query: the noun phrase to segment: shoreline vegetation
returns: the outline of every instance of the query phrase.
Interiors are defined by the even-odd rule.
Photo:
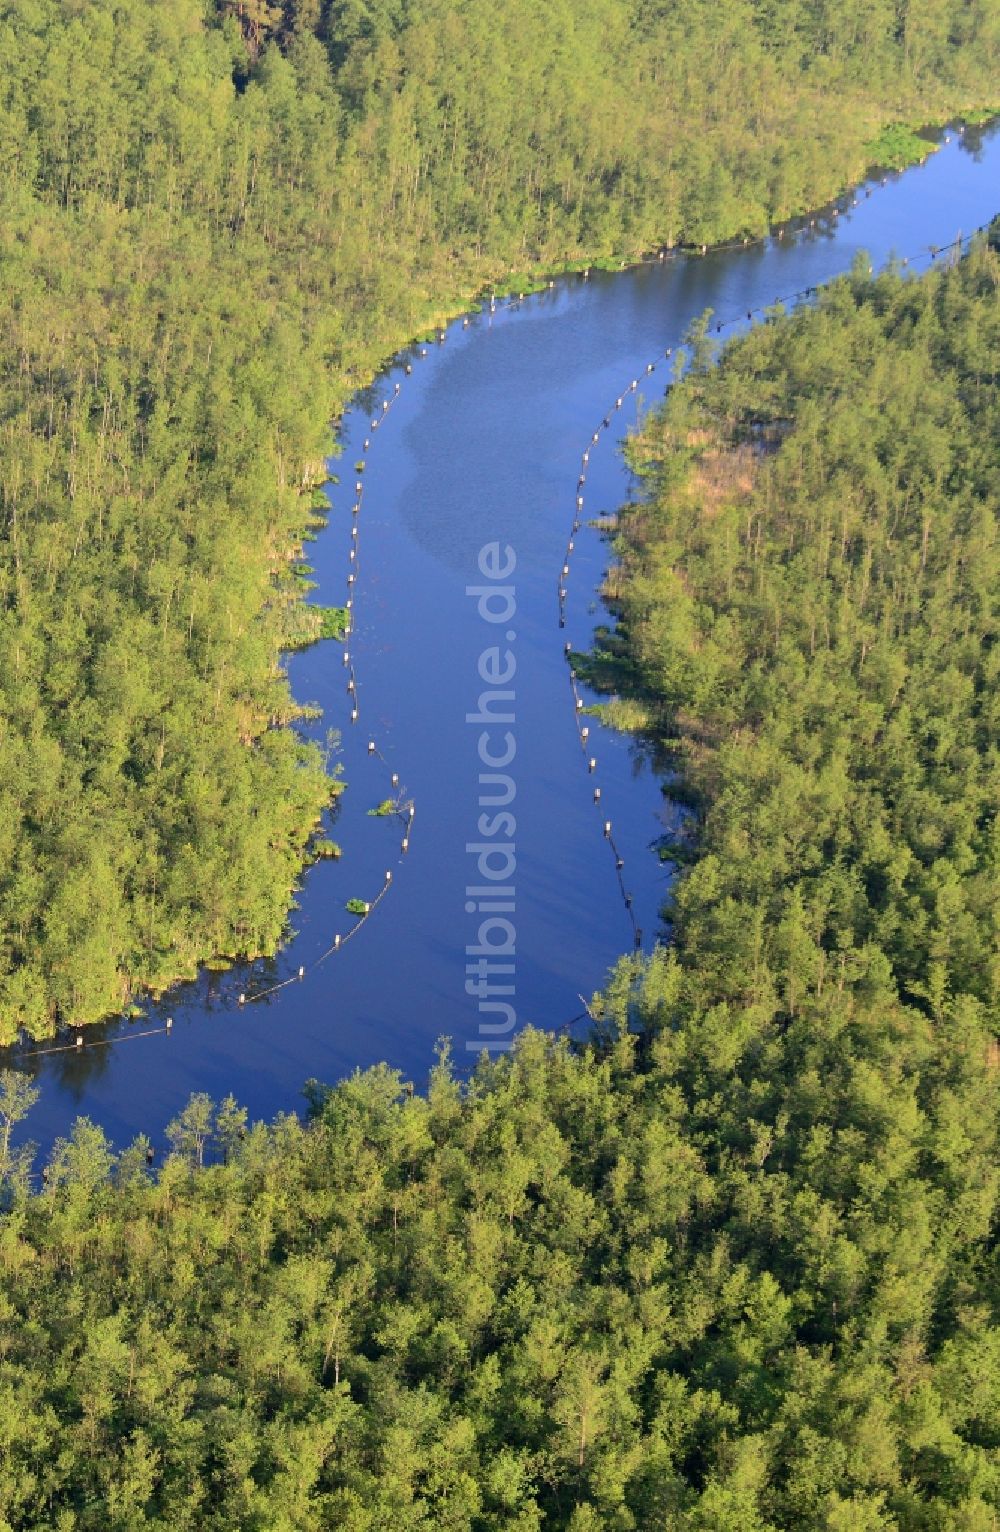
[[[17,1528],[272,1528],[478,1532],[989,1532],[1000,1508],[996,1214],[1000,1206],[996,946],[1000,587],[1000,237],[918,278],[857,268],[820,291],[815,306],[771,318],[714,355],[703,324],[691,333],[693,364],[630,447],[647,492],[618,521],[620,630],[597,666],[627,668],[675,768],[698,833],[673,894],[671,945],[618,964],[582,1045],[529,1028],[463,1086],[443,1049],[424,1095],[383,1064],[331,1087],[307,1084],[308,1118],[251,1124],[236,1101],[196,1094],[166,1130],[171,1153],[157,1172],[145,1137],[115,1155],[98,1127],[81,1118],[34,1183],[31,1152],[12,1141],[37,1092],[21,1075],[0,1072],[0,1298],[8,1329],[0,1365],[0,1516]]]
[[[4,438],[0,718],[0,1043],[94,1022],[187,975],[211,954],[271,954],[279,947],[314,829],[335,790],[321,752],[288,728],[304,707],[291,697],[279,656],[310,615],[299,558],[316,525],[316,498],[332,448],[330,423],[408,338],[463,311],[490,276],[588,261],[632,259],[659,244],[753,232],[841,186],[884,119],[946,118],[989,99],[996,59],[975,15],[933,40],[894,8],[870,17],[871,34],[777,6],[659,17],[605,0],[492,19],[420,5],[142,3],[138,0],[3,0],[0,37],[7,66],[0,90],[0,350]]]

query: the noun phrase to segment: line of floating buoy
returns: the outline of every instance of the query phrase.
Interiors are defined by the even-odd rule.
[[[239,992],[238,1003],[241,1007],[258,1002],[293,983],[303,981],[309,972],[342,946],[354,934],[392,885],[391,871],[387,871],[383,887],[373,901],[365,902],[365,913],[345,935],[335,934],[331,946],[310,966],[299,964],[295,973],[261,991]],[[77,1030],[72,1041],[19,1052],[16,1058],[25,1060],[46,1055],[105,1047],[135,1039],[170,1034],[173,1029],[173,1017],[167,1017],[161,1026],[119,1033],[115,1036],[85,1040],[83,1034]],[[989,222],[945,245],[897,259],[902,267],[917,266],[923,261],[935,261],[938,255],[953,251],[959,252],[990,227]],[[400,393],[400,384],[396,382],[391,399],[383,401],[381,414],[371,420],[372,431],[378,430]],[[627,906],[631,914],[632,897],[624,888],[621,878],[624,862],[609,833],[607,837],[614,851],[621,890]],[[401,841],[400,852],[407,853],[416,807],[410,802],[405,818],[406,829]],[[593,774],[597,767],[596,757],[585,754],[590,731],[580,731],[588,773]],[[777,302],[785,304],[815,295],[817,289],[814,285]],[[356,500],[351,509],[354,516],[360,515],[363,493],[363,482],[359,478],[356,482]],[[584,487],[590,451],[588,446],[582,454],[583,471],[578,480],[578,488]],[[345,636],[351,633],[353,625],[350,614],[353,604],[352,598],[348,597],[346,604],[348,615],[344,628]],[[565,586],[560,585],[561,610],[559,626],[565,626]],[[717,326],[717,333],[723,328],[742,322],[741,318],[721,321]],[[737,248],[738,243],[746,246],[752,241],[745,236],[741,242],[714,247],[718,249]],[[641,945],[642,933],[632,916],[637,950]],[[765,307],[746,310],[746,319],[752,322],[753,312],[768,314]],[[601,790],[599,786],[594,789],[594,803],[601,803]],[[349,689],[356,698],[356,682],[352,666],[350,679],[355,683]],[[343,664],[350,667],[350,652],[344,649]],[[365,436],[362,450],[368,452],[372,438]],[[572,524],[574,536],[580,527],[580,521],[575,516]],[[567,658],[572,654],[572,648],[568,640],[563,647]],[[497,307],[494,293],[489,301],[491,314]],[[407,362],[404,369],[407,376],[412,375],[412,364]],[[352,721],[357,721],[358,711],[356,706],[351,709]],[[398,788],[398,774],[392,773],[392,786]],[[420,358],[427,358],[428,348],[420,347]],[[668,347],[663,354],[667,360],[672,357],[672,348]],[[590,278],[590,269],[586,268],[582,274],[585,281]],[[816,226],[816,218],[811,218],[807,226],[811,229]],[[865,186],[865,197],[871,196],[871,186]],[[592,442],[598,443],[600,433],[593,433]],[[661,249],[656,259],[663,260],[666,253]],[[357,538],[357,526],[352,526],[352,538]],[[958,125],[958,135],[964,134],[964,125]],[[655,369],[651,362],[646,368],[647,374]],[[621,397],[616,400],[615,408],[621,408]],[[581,508],[582,498],[578,496],[577,511]],[[840,209],[834,206],[833,216],[838,216]],[[578,717],[582,710],[582,703],[575,711]],[[851,205],[858,206],[858,200],[855,195]],[[752,243],[764,243],[763,236]],[[573,549],[571,541],[567,549],[571,554]],[[348,584],[354,584],[352,574]],[[631,389],[638,386],[634,380]],[[381,752],[375,751],[382,761]],[[445,337],[441,331],[439,341]]]
[[[584,492],[589,464],[591,447],[599,443],[601,430],[610,428],[610,415],[624,406],[624,394],[616,397],[612,411],[603,417],[599,429],[593,432],[589,444],[584,448],[576,488],[574,517],[558,585],[558,622],[561,629],[566,627],[570,558],[574,551],[574,539],[580,528],[579,516],[584,504]],[[564,656],[568,662],[579,739],[589,775],[593,775],[597,768],[597,757],[589,753],[589,727],[581,723],[584,707],[572,661],[572,645],[568,640],[563,643]],[[642,934],[633,914],[633,898],[625,887],[622,876],[624,861],[612,840],[609,829],[610,821],[606,821],[606,837],[612,844],[620,891],[634,930],[637,950],[641,945]],[[989,227],[987,223],[967,236],[963,236],[944,247],[930,247],[929,258],[933,261],[946,250],[959,249]],[[776,299],[773,306],[794,304],[815,296],[819,288],[812,284],[783,299]],[[743,322],[742,315],[716,321],[716,333]],[[745,311],[746,321],[752,323],[755,312],[768,317],[769,309],[762,305]],[[922,253],[915,257],[901,257],[903,267],[929,257]],[[593,788],[593,802],[601,806],[602,794],[600,785]],[[638,388],[638,379],[632,379],[625,393],[635,393]],[[645,367],[647,377],[655,371],[656,362],[651,360]],[[668,346],[662,354],[664,360],[672,359],[672,348]],[[808,229],[815,228],[817,220],[813,217],[808,220]],[[784,230],[779,229],[777,238],[782,238]],[[839,214],[839,208],[833,208],[834,217]],[[852,205],[859,205],[856,196]]]

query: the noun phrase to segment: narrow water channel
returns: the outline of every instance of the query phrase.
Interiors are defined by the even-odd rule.
[[[203,977],[145,1008],[145,1018],[86,1030],[83,1044],[29,1059],[43,1092],[26,1128],[43,1147],[85,1114],[121,1145],[141,1130],[156,1142],[192,1090],[235,1094],[255,1117],[298,1108],[305,1078],[333,1079],[383,1059],[423,1088],[437,1039],[447,1035],[462,1066],[486,1040],[473,984],[481,913],[466,890],[483,882],[468,845],[482,843],[480,794],[479,723],[482,655],[495,644],[514,657],[512,720],[493,729],[492,744],[511,732],[515,866],[510,877],[516,945],[511,982],[518,1023],[570,1024],[640,927],[646,948],[656,936],[666,874],[650,848],[662,830],[665,799],[642,748],[593,724],[582,751],[563,644],[589,647],[609,551],[585,520],[615,509],[632,491],[617,445],[670,379],[665,349],[677,347],[691,319],[707,308],[726,321],[831,279],[865,249],[875,265],[905,254],[924,270],[931,252],[988,220],[1000,208],[1000,134],[995,130],[955,134],[921,168],[867,186],[804,229],[757,246],[560,281],[552,290],[451,325],[443,342],[409,352],[344,417],[328,526],[308,549],[321,601],[339,605],[350,591],[354,629],[345,645],[327,640],[290,661],[294,692],[323,709],[316,737],[338,729],[346,791],[328,829],[344,855],[308,871],[290,920],[294,934],[276,962]],[[486,623],[467,587],[488,584],[478,567],[482,548],[512,549],[514,612],[499,626]],[[577,498],[582,452],[589,447],[587,482],[567,580],[561,574]],[[354,935],[347,900],[371,901],[385,893]],[[397,791],[405,817],[368,812]],[[609,820],[631,911],[624,904],[604,821]],[[565,628],[559,628],[559,585],[565,586]],[[353,514],[361,460],[361,511]]]

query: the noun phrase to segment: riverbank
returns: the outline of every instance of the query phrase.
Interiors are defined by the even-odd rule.
[[[91,85],[103,113],[81,125],[68,163],[56,112],[12,114],[5,137],[13,182],[5,191],[4,273],[13,317],[3,337],[18,534],[8,575],[18,593],[0,683],[9,729],[0,744],[0,775],[14,784],[0,901],[0,1013],[7,1036],[88,1024],[211,951],[274,951],[288,929],[288,890],[302,869],[306,830],[328,797],[322,749],[277,726],[297,712],[280,663],[291,606],[305,594],[289,555],[309,532],[315,464],[330,451],[330,424],[396,345],[463,310],[488,279],[595,258],[628,263],[656,242],[704,241],[767,223],[767,214],[814,203],[849,166],[886,91],[866,88],[868,56],[852,67],[850,40],[807,69],[778,33],[733,35],[710,70],[700,60],[719,43],[718,24],[678,40],[629,21],[610,50],[596,11],[576,19],[572,66],[563,25],[541,14],[531,44],[518,24],[427,51],[427,29],[399,34],[405,77],[430,88],[406,90],[376,38],[358,40],[349,68],[310,32],[264,47],[236,21],[188,4],[177,34],[149,36],[149,7],[122,3],[110,30],[96,0],[71,19],[50,2],[30,8],[11,56],[11,100],[63,99],[62,47],[104,60]],[[880,80],[900,77],[899,100],[957,102],[990,61],[960,41],[913,84],[887,34]],[[528,88],[512,94],[496,69],[503,55]],[[372,92],[357,99],[358,64],[371,52]],[[446,124],[427,103],[465,101]],[[38,467],[38,420],[46,420],[46,468]]]

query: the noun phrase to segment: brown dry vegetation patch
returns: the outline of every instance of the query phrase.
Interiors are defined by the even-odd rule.
[[[722,508],[747,500],[754,489],[759,462],[759,453],[750,444],[723,447],[719,445],[708,448],[699,458],[692,472],[691,491],[700,503],[703,515],[711,520]]]

